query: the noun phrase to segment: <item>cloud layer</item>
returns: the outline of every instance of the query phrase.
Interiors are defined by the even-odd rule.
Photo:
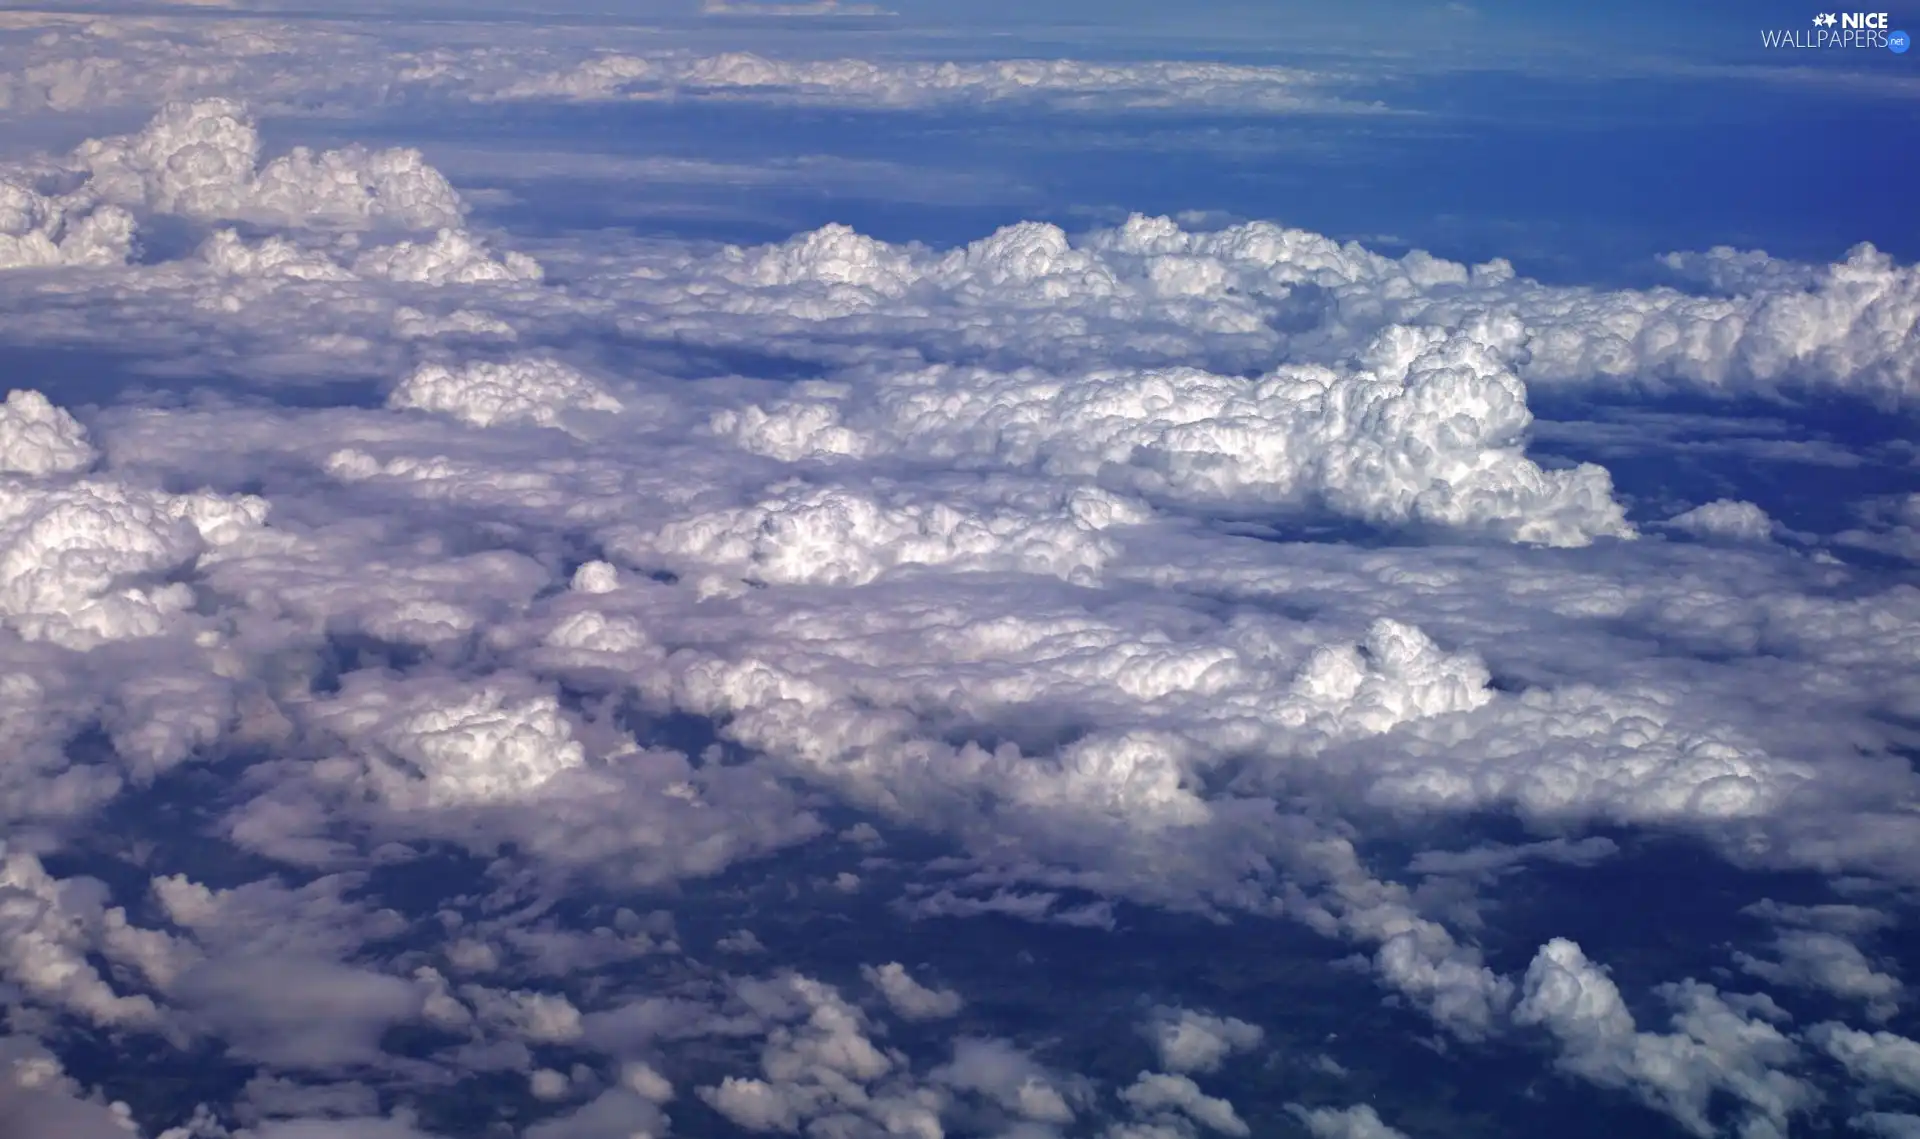
[[[1830,396],[1906,407],[1913,393],[1914,273],[1867,249],[1824,268],[1716,252],[1675,264],[1706,283],[1697,291],[1560,288],[1416,253],[1397,259],[1264,222],[1202,232],[1146,216],[1080,236],[1026,222],[944,251],[830,227],[763,247],[556,239],[533,255],[467,221],[468,205],[417,150],[297,149],[269,158],[246,107],[222,99],[168,103],[146,127],[15,168],[0,183],[5,332],[26,346],[91,339],[229,365],[252,388],[94,403],[41,376],[0,406],[0,714],[13,750],[0,775],[0,975],[10,999],[3,1107],[82,1136],[128,1119],[43,1047],[107,1031],[168,1056],[224,1055],[251,1073],[128,1125],[173,1139],[451,1134],[450,1103],[480,1101],[530,1139],[667,1134],[677,1111],[754,1133],[1174,1137],[1298,1126],[1324,1139],[1400,1136],[1397,1111],[1258,1084],[1300,1061],[1272,1013],[1127,981],[1129,1003],[1021,1025],[1044,979],[996,992],[970,953],[915,930],[993,927],[1123,954],[1152,921],[1203,921],[1228,940],[1299,926],[1322,939],[1327,978],[1360,970],[1435,1053],[1517,1045],[1581,1087],[1620,1094],[1689,1134],[1784,1135],[1845,1088],[1866,1127],[1899,1133],[1898,1097],[1916,1094],[1903,977],[1874,940],[1920,875],[1911,765],[1920,594],[1741,498],[1643,503],[1534,436],[1537,391]],[[487,87],[456,51],[408,82],[466,84],[488,98],[771,97],[864,103],[1199,99],[1276,79],[1212,66],[792,65],[736,55],[665,63],[615,55]],[[1690,843],[1752,898],[1746,937],[1647,985],[1667,1022],[1569,936],[1495,945],[1501,885],[1543,867],[1577,878],[1645,839]],[[1768,872],[1844,878],[1849,902],[1764,902]]]

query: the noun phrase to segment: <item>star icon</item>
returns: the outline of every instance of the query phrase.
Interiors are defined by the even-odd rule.
[[[1837,22],[1837,16],[1832,13],[1823,13],[1815,16],[1812,21],[1816,27],[1833,27]]]

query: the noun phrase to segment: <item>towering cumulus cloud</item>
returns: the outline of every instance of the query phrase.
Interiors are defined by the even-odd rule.
[[[41,392],[30,390],[13,390],[0,410],[0,472],[35,476],[74,472],[90,465],[97,458],[79,423],[67,412],[52,405]]]
[[[263,164],[259,130],[242,104],[223,98],[168,104],[140,133],[89,140],[49,168],[0,169],[0,269],[67,265],[100,266],[123,263],[133,250],[136,213],[172,214],[190,218],[357,227],[382,225],[416,228],[458,225],[465,210],[452,186],[414,150],[369,150],[358,146],[320,152],[301,147]],[[430,277],[435,262],[464,259],[457,248],[436,254],[391,255],[383,261],[388,270]]]
[[[446,180],[414,150],[370,151],[359,147],[319,152],[300,147],[263,165],[259,131],[242,105],[226,99],[170,104],[137,135],[90,141],[74,151],[73,162],[91,175],[84,190],[106,201],[197,218],[314,219],[351,226],[386,220],[415,228],[456,222],[462,213],[458,197]]]

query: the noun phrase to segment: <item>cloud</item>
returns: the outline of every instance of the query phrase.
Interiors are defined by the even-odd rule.
[[[1122,1099],[1137,1111],[1145,1113],[1174,1110],[1215,1131],[1232,1136],[1247,1136],[1251,1131],[1227,1100],[1205,1095],[1191,1079],[1185,1076],[1142,1072],[1134,1084],[1120,1092]]]
[[[434,1135],[419,1130],[404,1120],[371,1117],[328,1120],[294,1120],[268,1122],[256,1130],[242,1133],[246,1139],[437,1139]]]
[[[88,959],[107,916],[93,908],[77,904],[33,855],[0,850],[0,930],[6,935],[0,941],[0,974],[23,988],[30,999],[70,1011],[100,1026],[154,1027],[160,1020],[159,1008],[147,994],[120,994]]]
[[[959,994],[950,990],[929,988],[919,984],[900,963],[888,963],[878,967],[862,966],[862,974],[884,997],[895,1014],[909,1020],[939,1019],[954,1016],[964,1004]]]
[[[1776,984],[1821,990],[1843,1000],[1863,1002],[1870,1017],[1885,1021],[1897,1011],[1904,988],[1898,978],[1880,970],[1850,941],[1836,934],[1807,930],[1783,930],[1777,935],[1773,948],[1778,961],[1770,961],[1743,953],[1735,953],[1736,964],[1745,972]]]
[[[193,969],[180,979],[175,995],[195,1026],[218,1035],[236,1055],[277,1068],[323,1072],[378,1065],[382,1058],[380,1038],[388,1028],[418,1020],[424,1008],[425,993],[413,983],[365,969],[289,956],[271,959],[227,960]]]
[[[1371,1105],[1356,1105],[1343,1109],[1325,1107],[1309,1109],[1296,1104],[1288,1107],[1315,1139],[1406,1139],[1404,1133],[1385,1124]]]
[[[765,1036],[760,1077],[728,1076],[717,1084],[697,1089],[703,1101],[738,1127],[755,1132],[844,1127],[920,1136],[940,1134],[939,1111],[945,1101],[936,1090],[920,1084],[906,1071],[907,1056],[895,1050],[882,1050],[871,1037],[873,1027],[859,1009],[845,1001],[833,987],[804,976],[789,974],[766,980],[745,979],[734,982],[734,993],[761,1022]]]
[[[1299,1104],[1289,1104],[1287,1109],[1304,1125],[1315,1139],[1405,1139],[1405,1133],[1381,1123],[1379,1114],[1368,1104],[1355,1104],[1349,1108],[1305,1108]]]
[[[42,476],[77,472],[91,466],[98,456],[87,440],[84,428],[67,412],[53,405],[38,391],[16,389],[10,392],[4,405],[0,407],[0,475],[11,474]]]
[[[1880,1136],[1884,1139],[1911,1139],[1915,1136],[1920,1136],[1920,1116],[1885,1112],[1866,1112],[1849,1120],[1849,1125],[1867,1133]]]
[[[134,218],[128,211],[115,206],[93,206],[88,202],[40,193],[22,179],[0,175],[0,271],[27,268],[112,265],[124,262],[132,249]]]
[[[455,369],[439,364],[425,364],[400,384],[389,397],[390,407],[446,413],[475,427],[523,423],[549,427],[560,426],[570,411],[618,412],[622,404],[590,378],[560,362],[542,358],[526,358],[499,364],[475,362]]]
[[[790,17],[835,16],[844,17],[865,17],[893,15],[890,11],[876,5],[860,3],[847,3],[842,0],[808,0],[796,3],[771,2],[767,0],[702,0],[700,13],[709,16]]]
[[[1561,1043],[1560,1067],[1599,1085],[1627,1089],[1695,1135],[1707,1138],[1718,1133],[1707,1112],[1712,1096],[1723,1092],[1741,1103],[1749,1127],[1786,1135],[1789,1117],[1815,1102],[1811,1087],[1780,1069],[1797,1058],[1796,1046],[1768,1021],[1784,1015],[1764,997],[1742,1002],[1721,997],[1712,987],[1690,982],[1670,988],[1665,995],[1675,1009],[1675,1034],[1640,1033],[1610,977],[1589,961],[1576,943],[1558,938],[1543,946],[1527,971],[1524,994],[1513,1015],[1517,1023],[1547,1028]]]
[[[1553,839],[1510,847],[1484,846],[1458,852],[1432,850],[1419,853],[1409,863],[1408,870],[1416,874],[1490,877],[1521,868],[1528,862],[1538,860],[1577,866],[1589,866],[1617,854],[1620,846],[1612,840],[1598,835],[1581,840]]]
[[[635,1135],[665,1135],[669,1127],[669,1120],[651,1100],[624,1089],[609,1089],[571,1112],[532,1125],[524,1132],[529,1139],[630,1139]]]
[[[1920,1095],[1920,1043],[1890,1032],[1862,1032],[1837,1023],[1828,1022],[1813,1026],[1807,1033],[1808,1040],[1843,1065],[1851,1075],[1867,1083],[1881,1085],[1908,1095]]]
[[[0,271],[70,266],[97,268],[125,264],[135,248],[138,214],[162,214],[195,219],[355,228],[394,226],[422,229],[456,226],[466,210],[452,186],[414,150],[349,148],[319,152],[300,147],[263,164],[259,129],[241,102],[218,98],[170,103],[136,134],[88,140],[46,168],[0,168]],[[444,230],[432,245],[399,245],[367,260],[367,272],[410,281],[531,279],[538,268],[523,256],[492,264],[470,238]],[[341,279],[339,269],[298,255],[287,244],[270,239],[251,249],[229,232],[210,241],[205,257],[218,271],[241,276],[280,274],[306,279]],[[64,182],[72,188],[46,190]]]
[[[501,991],[470,984],[460,990],[460,994],[470,1006],[481,1023],[497,1031],[513,1035],[525,1041],[544,1044],[563,1044],[578,1040],[584,1034],[581,1013],[564,995],[527,991]]]
[[[1078,1098],[1079,1088],[1058,1078],[1024,1052],[1004,1040],[964,1038],[955,1042],[952,1061],[932,1071],[930,1079],[960,1090],[978,1093],[994,1102],[1018,1119],[1041,1124],[1063,1125],[1073,1122],[1077,1115],[1069,1098]]]
[[[267,504],[256,496],[171,495],[104,480],[26,486],[0,503],[0,622],[25,638],[79,648],[121,638],[150,636],[191,607],[191,591],[165,578],[226,545],[239,542],[264,522]]]
[[[1417,251],[1393,259],[1313,233],[1258,220],[1211,231],[1187,231],[1168,218],[1139,217],[1073,241],[1054,226],[1024,222],[947,253],[875,241],[838,225],[770,247],[739,250],[713,265],[677,264],[726,290],[693,298],[636,282],[627,295],[654,298],[686,316],[713,307],[782,315],[792,329],[878,332],[886,316],[888,340],[908,339],[939,358],[1011,357],[1060,371],[1088,365],[1218,358],[1236,371],[1275,359],[1328,364],[1350,362],[1386,330],[1407,325],[1439,340],[1459,334],[1525,384],[1552,390],[1686,391],[1722,396],[1825,392],[1896,405],[1911,401],[1916,379],[1907,363],[1920,317],[1916,271],[1867,246],[1854,249],[1845,261],[1744,278],[1734,295],[1546,285],[1519,277],[1504,260],[1468,266]],[[1394,346],[1378,361],[1401,370],[1408,362]],[[1402,337],[1395,346],[1431,343]]]
[[[1360,371],[1285,366],[1253,383],[1191,370],[1091,374],[1074,378],[947,369],[885,378],[877,391],[828,402],[795,402],[768,413],[720,416],[714,430],[737,437],[747,449],[791,459],[814,454],[869,458],[883,450],[1039,466],[1059,478],[1086,479],[1096,476],[1150,498],[1224,507],[1315,508],[1391,527],[1421,526],[1486,531],[1511,540],[1557,546],[1582,546],[1601,536],[1633,537],[1605,472],[1596,466],[1548,473],[1520,454],[1527,414],[1524,388],[1475,342],[1395,327],[1368,346]]]
[[[1664,525],[1702,539],[1741,542],[1764,542],[1772,540],[1777,525],[1760,507],[1748,502],[1720,499],[1694,508],[1668,519]]]
[[[81,193],[120,205],[197,218],[227,218],[358,225],[382,222],[424,229],[457,223],[464,211],[456,192],[415,150],[371,151],[356,147],[319,153],[300,147],[263,165],[259,132],[242,104],[227,99],[170,103],[138,134],[88,141],[75,150],[71,162],[88,176]]]
[[[1164,1068],[1176,1073],[1217,1071],[1231,1055],[1257,1048],[1265,1037],[1261,1027],[1230,1017],[1219,1017],[1186,1009],[1160,1007],[1144,1028]]]
[[[1096,63],[1071,59],[917,62],[855,59],[795,60],[737,51],[711,56],[601,54],[564,68],[494,83],[474,82],[456,61],[432,71],[434,81],[456,84],[480,100],[564,100],[671,99],[755,100],[899,110],[947,106],[1038,104],[1058,110],[1216,106],[1271,113],[1303,111],[1369,113],[1384,109],[1380,105],[1348,102],[1324,90],[1324,79],[1309,70],[1206,62]],[[747,5],[729,5],[734,14],[744,14]],[[856,14],[844,8],[814,14]]]
[[[437,285],[501,282],[540,282],[544,271],[532,257],[511,250],[496,260],[483,243],[463,230],[442,227],[431,242],[405,241],[368,251],[355,262],[354,271],[364,277],[380,278],[405,283]]]
[[[1097,61],[1071,58],[900,58],[883,50],[873,58],[792,58],[742,51],[702,54],[707,39],[605,24],[595,28],[475,21],[466,36],[450,39],[429,25],[391,20],[376,38],[302,20],[222,19],[210,13],[121,15],[38,13],[26,18],[38,33],[0,43],[0,112],[27,113],[141,106],[213,96],[245,98],[274,113],[308,115],[441,105],[446,101],[660,99],[821,105],[901,110],[933,107],[1036,106],[1058,111],[1209,108],[1264,114],[1304,112],[1378,113],[1380,104],[1345,97],[1339,89],[1352,77],[1300,67],[1179,60]],[[844,0],[801,0],[797,3],[718,0],[703,9],[708,17],[834,18],[889,16],[881,6]]]
[[[137,1132],[126,1104],[117,1102],[110,1105],[84,1096],[78,1083],[66,1075],[59,1061],[28,1037],[0,1036],[0,1116],[8,1139],[126,1139]]]
[[[323,722],[378,743],[381,753],[366,767],[366,784],[398,808],[482,803],[521,796],[586,761],[555,698],[538,695],[520,698],[498,689],[484,688],[444,704],[434,689],[421,690],[411,698],[369,678],[367,683],[357,684],[329,709]]]

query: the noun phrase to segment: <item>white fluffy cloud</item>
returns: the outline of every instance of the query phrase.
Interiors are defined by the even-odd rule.
[[[89,202],[38,192],[27,179],[0,171],[0,270],[70,266],[98,266],[124,263],[132,247],[135,224],[132,214],[116,206],[95,206]]]
[[[1739,952],[1734,956],[1742,970],[1773,983],[1825,991],[1840,999],[1861,1002],[1873,1019],[1884,1020],[1896,1013],[1904,990],[1899,978],[1877,967],[1852,941],[1836,934],[1814,930],[1783,930],[1777,935],[1772,951],[1777,960],[1768,960]]]
[[[1004,570],[1052,575],[1090,585],[1117,550],[1104,531],[1147,520],[1148,513],[1137,504],[1091,487],[1051,492],[1025,485],[1001,486],[982,482],[969,502],[897,492],[885,498],[795,482],[773,488],[767,498],[751,506],[671,522],[652,535],[634,535],[620,545],[627,556],[659,558],[668,564],[729,569],[763,582],[851,585],[866,584],[897,568],[935,567],[962,572]]]
[[[1768,395],[1793,390],[1829,391],[1887,403],[1908,403],[1916,391],[1912,347],[1920,333],[1920,271],[1864,246],[1839,263],[1743,277],[1730,295],[1701,295],[1672,289],[1610,290],[1546,285],[1519,277],[1504,260],[1469,267],[1416,251],[1396,260],[1313,233],[1258,221],[1211,231],[1186,231],[1169,218],[1138,217],[1075,241],[1055,226],[1023,222],[943,255],[916,245],[888,245],[839,225],[706,263],[674,256],[619,291],[658,304],[689,326],[715,310],[746,316],[787,336],[862,332],[917,343],[934,358],[1013,357],[1061,371],[1105,364],[1223,358],[1244,366],[1280,357],[1332,365],[1350,361],[1381,332],[1401,325],[1466,338],[1528,385],[1552,388],[1629,388]],[[697,294],[664,285],[692,273],[707,286]]]
[[[370,250],[355,262],[354,271],[363,276],[407,283],[436,285],[502,282],[539,282],[544,271],[532,257],[511,250],[496,260],[484,244],[463,230],[442,227],[431,241],[404,241]]]
[[[1194,1081],[1185,1076],[1143,1072],[1133,1084],[1121,1092],[1122,1098],[1135,1110],[1144,1113],[1175,1111],[1214,1131],[1233,1136],[1246,1136],[1251,1132],[1229,1101],[1204,1094]]]
[[[1324,1108],[1307,1109],[1296,1104],[1290,1109],[1315,1139],[1406,1139],[1405,1134],[1385,1124],[1372,1106],[1361,1104],[1342,1109]]]
[[[298,148],[263,165],[260,135],[244,106],[231,100],[210,99],[169,104],[139,134],[88,141],[74,151],[72,162],[89,176],[82,192],[110,203],[196,218],[235,218],[357,226],[382,222],[422,229],[457,223],[464,209],[453,187],[414,150],[370,151],[359,147],[321,152]]]
[[[1813,1026],[1808,1033],[1808,1040],[1839,1062],[1855,1077],[1869,1083],[1881,1085],[1907,1094],[1920,1096],[1920,1043],[1891,1032],[1864,1032],[1829,1022]]]
[[[1776,524],[1760,507],[1748,502],[1720,499],[1688,510],[1667,520],[1666,525],[1704,539],[1718,539],[1731,541],[1764,542],[1772,539]]]
[[[1004,1041],[992,1039],[964,1038],[955,1043],[951,1061],[933,1071],[930,1078],[940,1084],[986,1097],[1019,1119],[1041,1124],[1062,1125],[1073,1122],[1077,1114],[1070,1100],[1079,1098],[1079,1089],[1072,1081],[1061,1078],[1018,1048]]]
[[[136,134],[87,140],[61,160],[43,166],[0,167],[0,270],[74,266],[100,268],[124,265],[136,246],[139,214],[167,214],[205,221],[234,219],[256,223],[339,229],[375,227],[442,228],[433,242],[397,244],[365,255],[360,267],[368,276],[428,284],[538,280],[539,267],[521,254],[494,261],[475,240],[456,228],[466,209],[450,184],[414,150],[294,150],[263,164],[260,131],[243,104],[226,98],[170,103]],[[251,245],[225,230],[209,241],[202,254],[209,267],[228,276],[337,281],[351,277],[343,268],[271,237]]]
[[[389,407],[445,413],[476,427],[523,423],[547,427],[561,426],[569,412],[618,412],[622,404],[600,385],[565,363],[545,358],[523,358],[500,363],[477,362],[455,367],[426,363],[409,376],[390,394]]]
[[[9,1139],[128,1139],[139,1134],[130,1110],[124,1103],[107,1104],[86,1096],[79,1084],[66,1074],[58,1060],[30,1039],[16,1036],[0,1036],[0,1119],[6,1120]]]
[[[1318,508],[1376,524],[1487,531],[1517,541],[1563,546],[1584,545],[1601,536],[1632,537],[1605,471],[1595,466],[1547,472],[1524,457],[1525,389],[1486,349],[1464,336],[1443,337],[1396,326],[1367,347],[1360,370],[1287,365],[1254,382],[1189,370],[1091,374],[1074,377],[948,369],[884,377],[876,390],[829,401],[795,401],[769,412],[723,413],[714,426],[752,449],[784,458],[841,453],[866,458],[880,451],[1039,467],[1056,478],[1117,483],[1148,497],[1229,508]]]
[[[1211,1072],[1219,1069],[1229,1056],[1257,1048],[1265,1037],[1261,1027],[1230,1017],[1219,1017],[1191,1010],[1162,1007],[1144,1028],[1163,1066],[1174,1073]]]
[[[926,987],[914,979],[904,966],[896,962],[875,967],[863,966],[862,975],[879,990],[897,1016],[910,1020],[939,1019],[955,1015],[964,1003],[959,994],[949,990]]]
[[[1671,1035],[1640,1032],[1612,980],[1571,941],[1556,939],[1542,947],[1527,971],[1525,993],[1515,1012],[1516,1022],[1544,1027],[1560,1040],[1562,1068],[1601,1085],[1628,1089],[1702,1139],[1717,1134],[1707,1110],[1715,1094],[1728,1094],[1741,1104],[1750,1134],[1787,1135],[1789,1118],[1816,1100],[1811,1087],[1780,1069],[1796,1060],[1798,1048],[1770,1022],[1785,1016],[1765,998],[1724,998],[1711,987],[1688,981],[1665,994],[1676,1010]]]
[[[521,695],[486,687],[445,701],[433,688],[408,697],[371,678],[350,688],[326,713],[322,722],[350,738],[373,740],[379,750],[366,767],[369,784],[394,805],[404,807],[485,803],[520,796],[585,762],[584,753],[553,696]]]
[[[10,392],[0,411],[0,475],[11,474],[42,476],[75,472],[90,466],[97,457],[86,436],[85,430],[69,413],[53,405],[38,391],[17,389]]]
[[[66,647],[84,648],[109,640],[153,635],[193,606],[192,588],[167,576],[193,569],[199,559],[244,541],[264,524],[268,505],[258,497],[209,494],[171,495],[114,482],[93,480],[68,483],[12,484],[0,498],[0,622],[27,640],[47,640]]]
[[[8,851],[0,843],[0,972],[0,976],[24,990],[28,998],[62,1008],[103,1026],[150,1026],[158,1023],[160,1011],[151,998],[143,994],[122,994],[87,959],[107,915],[69,902],[61,883],[49,876],[36,856]]]

